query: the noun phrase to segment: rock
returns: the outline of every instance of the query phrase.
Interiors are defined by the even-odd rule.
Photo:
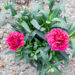
[[[1,62],[0,65],[0,67],[5,67],[6,65],[6,63],[5,62]]]

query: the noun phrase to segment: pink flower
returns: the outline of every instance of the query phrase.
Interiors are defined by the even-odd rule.
[[[13,32],[9,34],[7,39],[6,42],[10,47],[11,52],[12,51],[15,51],[19,48],[24,46],[24,35],[22,33],[18,32]]]
[[[60,50],[62,52],[66,50],[69,46],[69,37],[67,32],[62,30],[63,29],[59,29],[53,28],[55,29],[52,29],[50,33],[46,34],[45,37],[48,41],[48,43],[51,47],[52,50],[56,51]]]

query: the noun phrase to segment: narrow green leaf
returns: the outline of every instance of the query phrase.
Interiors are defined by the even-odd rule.
[[[64,59],[64,66],[67,66],[68,64],[68,60]]]
[[[50,11],[51,11],[56,1],[57,0],[48,0],[50,1],[48,5],[49,5],[49,7]]]
[[[12,0],[12,5],[15,9],[15,0]]]
[[[52,12],[54,13],[54,17],[59,17],[61,13],[61,10],[60,9],[56,9]]]
[[[60,18],[54,18],[53,21],[56,21],[61,22]]]
[[[56,68],[54,68],[54,74],[57,75],[61,75],[61,72]]]
[[[34,59],[37,60],[37,55],[34,55]]]
[[[72,25],[72,26],[69,31],[69,34],[71,34],[75,32],[75,25]]]
[[[73,33],[69,36],[71,39],[75,38],[75,32]]]
[[[45,31],[46,30],[43,26],[40,30],[41,31]]]
[[[50,62],[52,58],[52,53],[50,53],[49,60]]]
[[[57,62],[52,66],[57,67],[61,64],[59,60],[58,62]]]
[[[29,58],[28,54],[24,53],[24,58],[26,59],[26,63],[29,63],[30,62],[30,58]]]
[[[23,59],[25,57],[22,55],[18,55],[17,57],[16,55],[15,61],[19,61]]]
[[[44,60],[43,64],[44,63],[48,62],[48,55],[46,54],[47,53],[42,50],[44,49],[40,50],[40,54],[43,60]]]
[[[37,15],[35,14],[39,12],[38,11],[43,9],[43,8],[40,2],[37,3],[36,2],[34,8],[32,8],[31,13],[33,15]]]
[[[51,22],[47,20],[46,23],[48,24],[52,23]]]
[[[27,49],[24,51],[26,54],[31,54],[33,52],[31,50]]]
[[[4,54],[8,55],[11,54],[15,54],[15,52],[9,51]]]
[[[39,75],[45,75],[48,70],[48,68],[43,67],[39,73]]]
[[[71,40],[72,44],[73,52],[72,57],[75,57],[75,40]]]
[[[63,0],[54,8],[56,9],[60,9],[61,11],[65,11],[65,9],[64,8],[67,1],[68,0]]]
[[[63,57],[64,55],[64,57],[67,61],[69,58],[69,54],[68,54],[65,52],[60,52]]]
[[[44,10],[40,10],[40,13],[43,15],[44,19],[47,19],[49,14],[50,13]]]
[[[31,23],[35,28],[39,30],[40,29],[40,25],[38,23],[34,18],[31,22]]]
[[[39,31],[37,30],[35,30],[35,33],[40,37],[45,40],[46,40],[45,37],[45,35]]]
[[[36,49],[38,50],[34,53],[36,54],[40,53],[40,49]]]
[[[15,53],[17,54],[21,54],[22,50],[22,47],[18,49],[18,51],[17,49]]]
[[[8,1],[5,3],[3,4],[5,5],[3,5],[6,10],[10,9],[9,8]]]
[[[64,25],[60,24],[55,24],[50,27],[52,28],[60,28],[68,30],[67,26],[63,24]]]
[[[23,21],[21,25],[22,25],[27,32],[31,32],[29,27],[27,23],[24,21]]]
[[[18,13],[16,11],[11,4],[9,4],[9,8],[11,11],[12,16],[14,16]]]
[[[9,22],[6,21],[4,21],[0,23],[0,27],[7,24]]]
[[[13,17],[16,19],[23,17],[22,16],[22,14],[18,14]]]
[[[44,49],[45,52],[46,50],[46,52],[50,50],[50,46],[46,46]]]
[[[50,15],[48,20],[51,21],[53,20],[54,16],[55,13],[53,11]]]
[[[5,13],[0,15],[0,18],[2,18],[10,14],[11,13],[7,12]]]

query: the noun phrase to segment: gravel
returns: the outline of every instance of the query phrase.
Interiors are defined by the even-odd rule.
[[[21,62],[16,62],[14,61],[15,55],[14,54],[12,55],[8,55],[4,54],[8,51],[9,51],[9,47],[5,44],[5,39],[6,41],[7,36],[11,31],[12,33],[11,27],[12,26],[8,24],[6,25],[1,27],[0,30],[0,75],[38,75],[38,73],[36,69],[32,67],[31,66],[30,64],[26,64],[25,60],[19,61]],[[72,57],[69,61],[68,66],[66,67],[61,66],[62,75],[75,75],[75,58],[72,59]],[[74,19],[75,19],[75,0],[68,0],[68,1],[65,7],[66,9],[66,13],[63,15],[67,15],[66,16],[71,18]],[[7,18],[5,17],[1,19],[0,20],[1,23],[3,20],[11,20],[13,19],[9,16],[11,15],[7,16]],[[6,11],[2,9],[2,7],[3,6],[0,6],[0,10],[1,9],[3,10],[0,11],[0,15],[5,12],[6,12]],[[0,0],[0,5],[4,4],[2,3],[5,3],[6,0]],[[69,51],[70,54],[72,54],[72,51]],[[32,4],[32,0],[30,3]],[[43,0],[38,0],[41,1]],[[58,1],[59,3],[59,0]]]

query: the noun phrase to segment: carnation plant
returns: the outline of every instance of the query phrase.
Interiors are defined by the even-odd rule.
[[[30,10],[27,8],[25,9],[23,8],[21,13],[17,13],[17,12],[14,8],[14,2],[16,1],[12,0],[14,1],[11,3],[7,2],[4,6],[7,11],[8,9],[8,12],[0,16],[0,18],[9,14],[12,16],[14,21],[11,22],[7,21],[2,22],[0,25],[3,25],[8,23],[11,24],[13,31],[13,32],[8,35],[6,41],[6,45],[7,43],[10,48],[10,51],[5,54],[17,54],[16,58],[15,59],[16,61],[25,60],[26,60],[26,62],[31,64],[33,66],[38,70],[39,70],[39,75],[44,75],[48,72],[52,72],[55,75],[60,75],[61,73],[60,68],[59,70],[59,65],[61,64],[65,66],[68,63],[69,57],[68,51],[71,49],[72,49],[72,57],[75,57],[75,41],[73,40],[71,40],[75,38],[75,27],[72,23],[69,18],[66,17],[61,15],[62,12],[65,12],[64,6],[66,2],[66,0],[64,0],[58,4],[58,5],[54,7],[56,0],[50,0],[45,3],[47,3],[49,7],[49,11],[46,11],[41,4],[38,3],[37,5]]]

